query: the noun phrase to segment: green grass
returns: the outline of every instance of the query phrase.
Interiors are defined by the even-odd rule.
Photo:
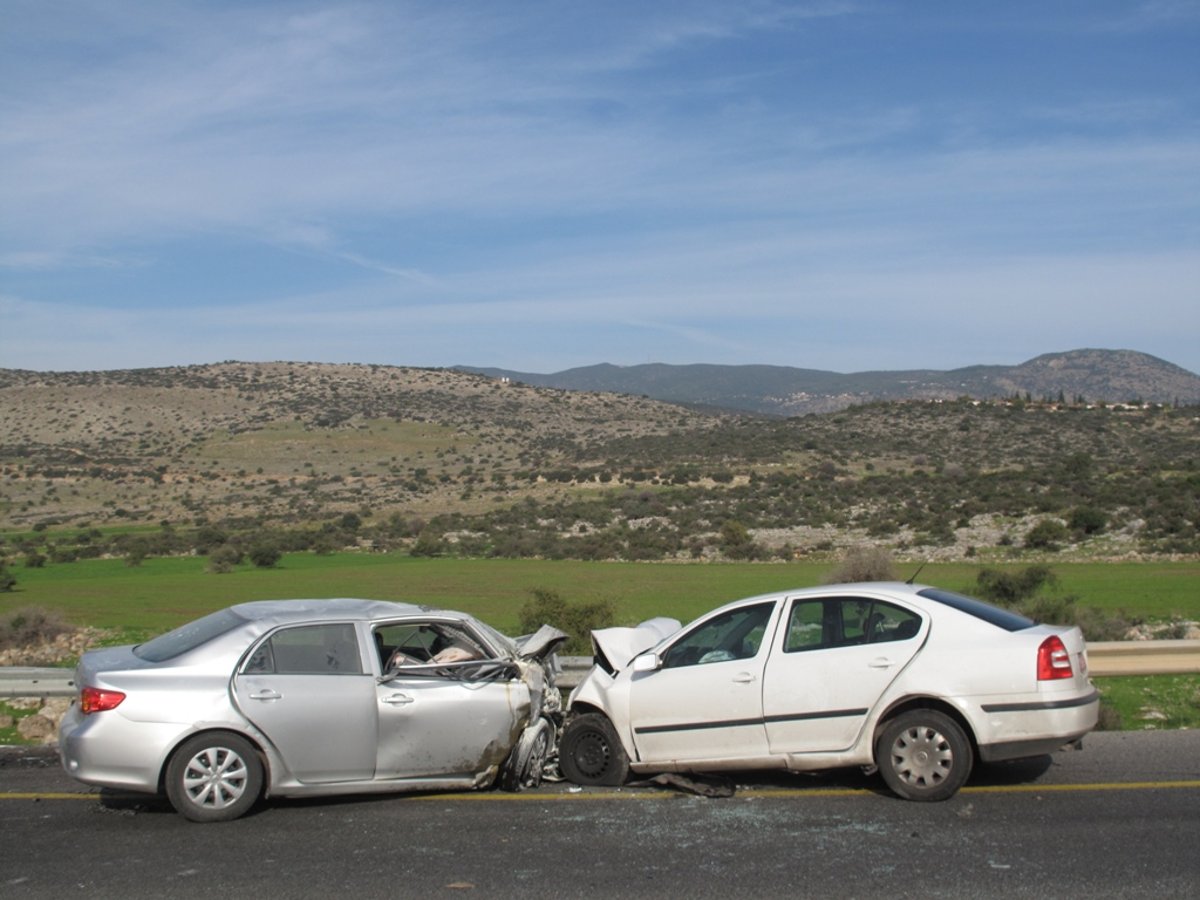
[[[833,566],[828,563],[738,564],[601,563],[566,561],[424,559],[404,556],[343,553],[326,556],[299,554],[285,556],[277,569],[257,569],[246,565],[225,576],[208,573],[205,558],[152,558],[133,568],[121,560],[90,560],[35,569],[14,567],[18,589],[0,596],[0,616],[28,606],[57,611],[72,623],[113,629],[121,641],[138,641],[235,602],[269,598],[357,596],[408,601],[465,610],[511,634],[517,630],[519,612],[535,588],[555,591],[572,604],[611,599],[620,622],[631,624],[657,614],[688,620],[724,602],[744,596],[821,583]],[[1152,619],[1200,618],[1200,563],[1054,564],[1059,591],[1079,595],[1081,605]],[[1200,727],[1200,675],[1098,678],[1110,726],[1130,730]],[[980,565],[929,564],[920,573],[920,581],[970,592]],[[14,728],[0,729],[0,743],[21,743]],[[1158,709],[1166,718],[1146,718],[1148,709]]]
[[[1155,730],[1200,728],[1200,674],[1181,675],[1171,675],[1107,677],[1094,679],[1102,697],[1102,704],[1105,709],[1101,722],[1112,730]]]
[[[226,575],[210,574],[205,558],[152,558],[133,568],[121,560],[89,560],[34,569],[12,567],[18,581],[16,591],[0,595],[0,614],[32,605],[58,611],[75,624],[156,633],[230,604],[256,599],[353,596],[408,601],[465,610],[506,631],[515,629],[520,609],[535,588],[555,591],[572,604],[611,599],[621,623],[630,624],[660,614],[686,621],[729,600],[760,593],[819,584],[832,568],[830,563],[746,564],[613,563],[569,561],[432,559],[383,554],[342,553],[325,556],[294,554],[285,556],[274,570],[244,566]],[[1080,605],[1157,620],[1200,617],[1200,562],[1070,563],[1052,566],[1061,592],[1079,595]],[[971,592],[980,565],[928,564],[919,575],[922,582]]]

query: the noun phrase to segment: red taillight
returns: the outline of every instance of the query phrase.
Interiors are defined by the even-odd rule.
[[[1037,677],[1039,681],[1074,677],[1069,654],[1061,639],[1055,635],[1044,640],[1038,649],[1037,666]]]
[[[124,700],[126,695],[122,692],[91,687],[84,687],[80,695],[80,709],[84,715],[114,709]]]

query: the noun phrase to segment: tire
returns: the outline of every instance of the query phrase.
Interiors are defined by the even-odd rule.
[[[546,719],[541,717],[537,722],[527,727],[502,768],[499,785],[503,790],[515,792],[537,787],[541,783],[543,769],[553,745],[554,726]]]
[[[961,727],[949,716],[933,710],[916,709],[901,714],[885,726],[876,745],[876,763],[885,782],[894,793],[903,799],[930,802],[942,801],[952,797],[967,781],[973,765],[973,755],[970,742]]]
[[[226,732],[214,732],[195,736],[179,746],[168,763],[165,782],[166,792],[173,807],[184,817],[194,822],[215,822],[235,819],[250,811],[262,792],[264,771],[257,751],[251,743],[241,736]]]
[[[587,785],[620,786],[627,779],[629,771],[628,757],[610,721],[601,714],[591,713],[576,717],[566,725],[560,745],[559,763],[565,777],[576,784]]]

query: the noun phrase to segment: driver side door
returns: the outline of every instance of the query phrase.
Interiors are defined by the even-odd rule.
[[[774,603],[761,603],[726,611],[699,623],[661,652],[661,666],[655,671],[633,673],[630,694],[631,727],[641,761],[667,764],[676,761],[753,758],[767,754],[767,743],[762,700],[763,675],[775,612]]]

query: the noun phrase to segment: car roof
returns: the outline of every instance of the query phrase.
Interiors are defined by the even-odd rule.
[[[455,618],[468,618],[462,613],[421,605],[378,600],[350,598],[335,598],[331,599],[284,599],[253,601],[234,605],[230,608],[241,617],[254,622],[270,622],[275,624],[330,619],[343,620],[347,619],[370,620],[399,616],[430,614],[444,615]]]
[[[920,591],[928,589],[929,585],[895,581],[891,582],[874,582],[836,583],[798,588],[780,590],[733,601],[727,605],[758,601],[762,602],[790,598],[796,598],[837,595],[868,594],[885,594],[907,598],[917,596]]]

